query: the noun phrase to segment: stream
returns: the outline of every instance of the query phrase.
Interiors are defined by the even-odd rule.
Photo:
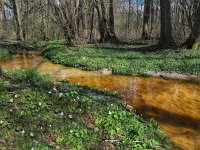
[[[200,149],[200,84],[187,82],[183,81],[167,80],[160,78],[146,78],[130,76],[114,75],[105,75],[97,71],[84,71],[76,68],[66,67],[62,65],[54,64],[41,56],[41,52],[35,51],[31,51],[27,52],[23,52],[20,54],[9,56],[6,60],[0,60],[1,66],[4,70],[21,69],[26,69],[37,68],[43,74],[51,75],[50,76],[57,81],[67,80],[72,83],[78,83],[81,85],[86,85],[92,87],[96,87],[106,89],[110,91],[119,93],[120,95],[124,96],[124,100],[136,110],[137,114],[141,115],[145,118],[153,118],[158,121],[161,128],[170,138],[178,144],[185,149],[194,150]]]

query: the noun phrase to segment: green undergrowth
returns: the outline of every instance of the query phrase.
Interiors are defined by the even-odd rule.
[[[32,70],[20,71],[4,72],[4,75],[0,79],[0,149],[32,149],[36,150],[63,149],[77,150],[112,149],[133,149],[137,150],[152,149],[170,149],[172,145],[171,141],[160,131],[156,122],[152,120],[146,121],[144,120],[133,111],[126,110],[120,98],[112,94],[102,90],[92,89],[85,86],[80,86],[64,82],[53,83],[48,77],[42,76]]]
[[[0,59],[9,55],[9,51],[7,49],[1,48],[0,49]]]
[[[43,56],[48,58],[55,63],[62,64],[68,66],[80,68],[86,70],[99,70],[105,68],[111,70],[115,74],[128,74],[126,75],[136,74],[145,75],[149,71],[156,71],[156,72],[160,71],[175,72],[185,74],[189,74],[200,75],[200,49],[196,50],[185,50],[187,49],[179,50],[175,50],[169,49],[161,50],[154,52],[148,52],[138,51],[139,45],[134,45],[124,47],[116,46],[118,45],[104,44],[101,48],[101,44],[99,47],[90,45],[88,45],[85,47],[65,47],[64,45],[60,45],[56,44],[57,45],[48,45],[43,52]]]

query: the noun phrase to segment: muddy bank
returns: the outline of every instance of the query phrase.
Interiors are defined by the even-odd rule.
[[[200,83],[200,76],[198,75],[182,74],[175,72],[168,72],[162,71],[164,72],[158,72],[148,71],[146,74],[153,77],[159,77],[167,79],[178,80],[187,81],[189,82]]]
[[[28,51],[34,51],[41,50],[37,47],[32,45],[26,44],[28,43],[16,42],[10,42],[2,41],[4,42],[0,42],[0,48],[4,48],[8,50],[10,50],[8,51],[12,54],[15,54],[19,52]]]

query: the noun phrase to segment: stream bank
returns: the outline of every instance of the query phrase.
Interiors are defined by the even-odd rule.
[[[47,60],[41,57],[41,53],[38,51],[23,52],[21,51],[19,55],[13,55],[9,57],[7,61],[2,64],[3,68],[7,70],[18,69],[28,69],[35,68],[40,70],[44,74],[49,75],[58,81],[64,81],[66,80],[72,83],[77,83],[83,85],[105,89],[114,92],[116,92],[124,98],[130,107],[131,106],[137,110],[137,114],[142,114],[146,118],[153,118],[157,120],[161,126],[161,129],[167,133],[175,142],[179,144],[183,147],[187,149],[198,149],[200,138],[198,134],[199,132],[199,105],[200,90],[198,82],[194,83],[172,80],[167,80],[156,78],[148,77],[150,78],[143,78],[131,76],[126,76],[114,75],[110,74],[106,75],[102,74],[102,71],[84,71],[79,69],[67,67],[57,64],[53,64]],[[77,53],[76,48],[71,51]]]
[[[83,149],[128,149],[179,149],[163,132],[159,130],[158,124],[154,120],[146,121],[144,120],[133,111],[128,111],[124,106],[120,98],[104,90],[96,89],[85,86],[81,86],[65,82],[54,82],[47,77],[43,77],[36,72],[31,70],[15,70],[13,71],[4,71],[3,75],[0,79],[0,127],[1,131],[0,135],[0,149]],[[6,69],[4,64],[2,68]]]
[[[172,140],[179,144],[184,148],[197,149],[199,144],[199,121],[199,102],[200,92],[199,84],[195,83],[177,81],[173,80],[166,80],[158,78],[144,78],[131,76],[109,75],[104,75],[97,71],[85,71],[75,68],[66,67],[58,64],[54,64],[47,60],[42,57],[40,52],[29,51],[16,55],[11,55],[7,60],[1,64],[4,70],[23,69],[29,69],[34,68],[38,70],[43,74],[49,75],[54,79],[58,81],[66,81],[82,85],[104,89],[112,92],[117,93],[123,97],[127,104],[131,106],[136,110],[138,115],[142,114],[143,118],[153,118],[158,121],[161,128]]]

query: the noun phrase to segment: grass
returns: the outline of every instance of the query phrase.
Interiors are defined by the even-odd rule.
[[[4,76],[0,78],[0,149],[32,149],[36,150],[59,149],[72,149],[70,150],[87,149],[126,149],[128,150],[133,149],[139,150],[150,149],[170,149],[173,144],[171,142],[160,130],[156,122],[152,120],[146,121],[132,111],[126,110],[119,97],[105,91],[76,85],[67,83],[54,83],[48,78],[40,75],[36,72],[32,70],[20,71],[4,72]]]
[[[188,49],[176,50],[168,49],[150,52],[146,51],[143,51],[141,45],[121,45],[101,44],[97,46],[92,45],[88,45],[81,47],[68,47],[64,46],[62,42],[58,42],[54,41],[46,44],[47,46],[43,52],[43,55],[55,63],[62,64],[68,66],[80,68],[86,70],[99,70],[105,68],[111,70],[115,74],[121,74],[130,75],[134,74],[145,75],[149,71],[154,71],[158,72],[160,71],[175,72],[184,74],[188,74],[199,75],[200,73],[200,49],[196,50],[186,50]]]
[[[7,49],[1,48],[0,49],[0,59],[9,55],[9,51]]]

